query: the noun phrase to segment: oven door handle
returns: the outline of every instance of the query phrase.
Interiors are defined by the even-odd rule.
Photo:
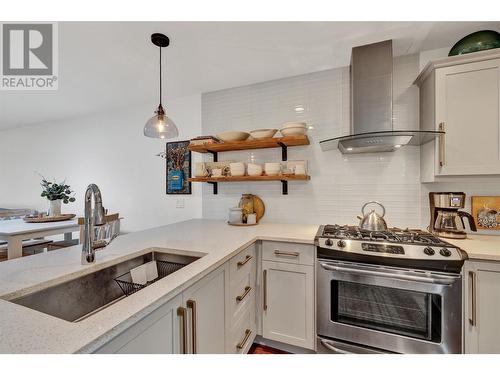
[[[320,263],[323,268],[330,271],[334,271],[352,273],[370,276],[383,277],[388,278],[392,278],[400,280],[422,282],[432,284],[446,285],[450,285],[457,281],[458,277],[450,276],[428,277],[411,275],[395,274],[388,273],[380,271],[367,270],[363,270],[354,268],[338,266],[325,263]]]
[[[332,352],[339,354],[354,354],[350,352],[336,347],[331,344],[328,340],[321,339],[320,341],[322,345]]]

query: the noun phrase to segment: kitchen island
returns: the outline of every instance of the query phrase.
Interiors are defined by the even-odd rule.
[[[88,353],[94,351],[148,315],[180,292],[205,276],[243,249],[258,240],[265,240],[309,244],[313,244],[318,225],[277,224],[265,223],[250,227],[233,227],[220,220],[195,219],[120,236],[109,247],[97,252],[95,265],[81,265],[81,245],[0,263],[0,353]],[[171,249],[181,254],[202,256],[201,258],[139,292],[121,300],[91,316],[79,322],[68,322],[8,301],[102,269],[156,249],[164,250]]]

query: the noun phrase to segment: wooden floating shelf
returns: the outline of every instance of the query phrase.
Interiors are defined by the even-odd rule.
[[[235,176],[213,177],[200,177],[188,178],[188,182],[208,182],[212,183],[225,182],[234,182],[257,181],[299,181],[310,180],[310,176],[306,175],[275,175],[271,176],[265,175],[260,176]]]
[[[307,135],[298,135],[296,136],[291,136],[276,138],[269,138],[257,140],[250,140],[218,143],[198,145],[189,145],[189,150],[194,152],[205,153],[209,152],[212,153],[243,150],[286,147],[308,145],[310,144]]]
[[[218,193],[218,182],[243,182],[250,181],[254,182],[263,181],[280,181],[282,184],[282,193],[287,196],[288,192],[288,181],[305,181],[310,180],[310,176],[306,175],[279,175],[271,176],[264,175],[260,176],[241,176],[207,177],[196,177],[187,179],[190,182],[205,182],[213,185],[213,193],[216,194]]]

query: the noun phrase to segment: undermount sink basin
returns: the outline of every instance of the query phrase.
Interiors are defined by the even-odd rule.
[[[133,268],[153,260],[180,264],[179,268],[189,264],[202,257],[182,255],[171,252],[154,251],[136,257],[81,277],[38,291],[10,301],[17,304],[72,322],[80,321],[126,297],[123,291],[115,279],[126,274]]]

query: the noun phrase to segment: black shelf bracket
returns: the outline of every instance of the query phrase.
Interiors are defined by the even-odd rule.
[[[282,150],[282,161],[287,161],[287,147],[284,143],[280,142],[277,143],[281,146]]]
[[[286,180],[281,180],[282,186],[282,194],[284,195],[288,195],[288,181]]]
[[[216,195],[218,194],[218,184],[217,182],[209,181],[208,182],[208,183],[213,185],[213,194]]]
[[[215,162],[218,162],[218,153],[214,151],[208,150],[208,153],[212,154],[213,158],[214,163]]]

